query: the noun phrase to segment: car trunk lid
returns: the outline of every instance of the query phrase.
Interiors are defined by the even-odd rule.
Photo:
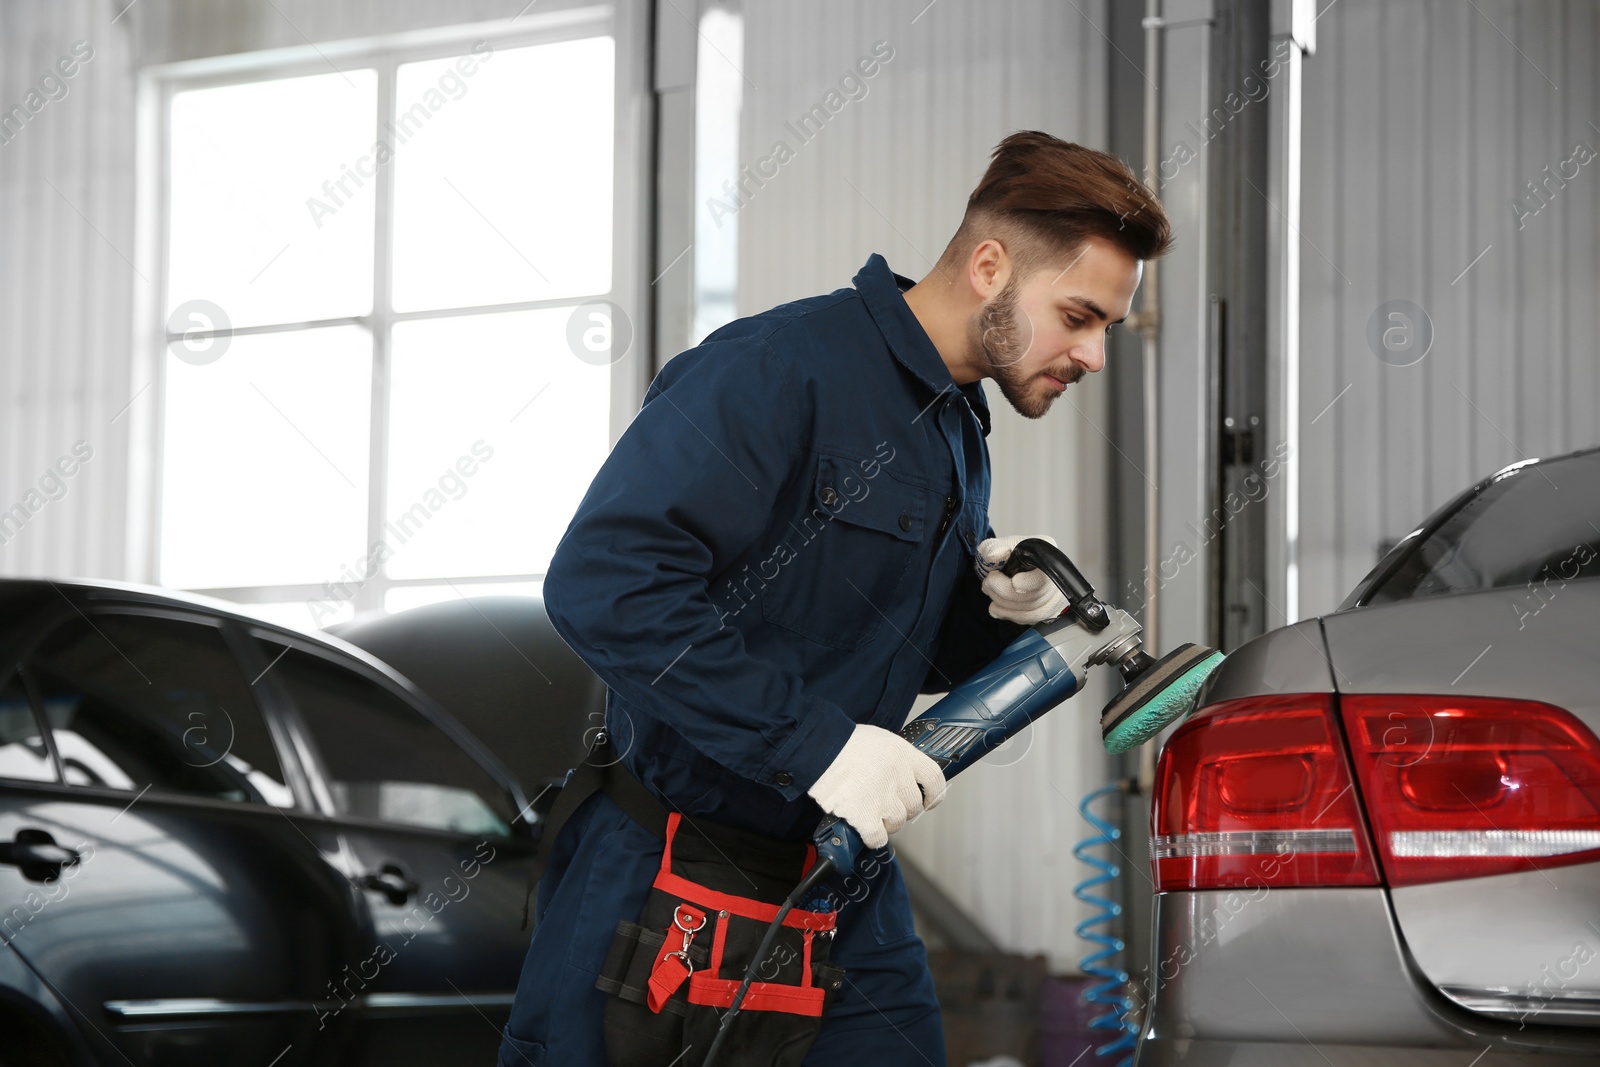
[[[1505,873],[1478,874],[1466,858],[1451,877],[1447,858],[1415,878],[1389,878],[1396,921],[1418,969],[1441,991],[1472,1010],[1528,1022],[1593,1024],[1600,1019],[1600,916],[1591,906],[1600,893],[1600,864],[1583,848],[1600,830],[1591,800],[1600,790],[1593,766],[1600,724],[1600,671],[1593,666],[1595,621],[1600,618],[1600,581],[1577,580],[1411,600],[1337,613],[1323,620],[1330,661],[1356,763],[1367,759],[1361,786],[1376,838],[1385,834],[1385,815],[1430,789],[1462,795],[1456,811],[1430,825],[1460,824],[1455,836],[1430,830],[1389,846],[1434,849],[1446,855],[1522,849]],[[1530,828],[1545,817],[1568,829],[1563,840],[1537,837]],[[1422,795],[1419,810],[1450,806]],[[1487,791],[1480,788],[1484,767],[1491,768]],[[1386,706],[1394,719],[1373,723]]]

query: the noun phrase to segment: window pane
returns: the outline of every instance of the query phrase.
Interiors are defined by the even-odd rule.
[[[703,44],[696,49],[695,130],[695,204],[707,206],[695,212],[693,264],[695,279],[692,343],[698,345],[707,335],[736,318],[739,235],[737,210],[712,208],[712,203],[728,204],[725,182],[737,187],[741,180],[739,154],[740,117],[745,79],[738,65],[743,62],[743,16],[721,7],[709,7],[701,18],[700,33]]]
[[[566,336],[573,309],[545,310],[408,322],[395,326],[391,378],[387,543],[389,576],[412,577],[541,573],[608,449],[609,367],[576,358]]]
[[[209,626],[167,619],[122,615],[97,615],[93,622],[78,616],[54,631],[31,660],[43,695],[45,710],[70,784],[185,794],[290,807],[294,802],[272,742],[248,684],[218,630]]]
[[[194,299],[214,304],[234,326],[366,314],[372,306],[374,214],[372,171],[377,89],[377,73],[370,69],[185,91],[174,95],[171,106],[169,316]],[[180,332],[191,324],[186,311],[168,324]]]
[[[507,793],[451,739],[410,706],[375,683],[312,654],[263,641],[268,660],[276,660],[271,676],[290,693],[321,755],[339,814],[469,834],[508,834],[513,811]]]
[[[201,588],[333,581],[363,553],[367,507],[371,354],[369,333],[354,326],[235,337],[221,358],[202,366],[166,355],[166,404],[163,447],[160,582],[174,587]]]
[[[613,39],[596,38],[504,50],[483,49],[473,55],[401,65],[398,70],[396,114],[389,130],[394,148],[395,185],[394,304],[399,311],[605,294],[611,286],[614,96]]]
[[[55,767],[42,739],[31,703],[14,673],[12,678],[0,692],[0,778],[32,781],[57,782]]]

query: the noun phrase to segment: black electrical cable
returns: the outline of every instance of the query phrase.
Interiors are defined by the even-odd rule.
[[[731,1001],[729,1009],[723,1016],[718,1029],[701,1067],[712,1067],[715,1059],[758,971],[790,911],[826,877],[834,871],[833,862],[819,856],[812,868],[784,901],[774,919],[769,925],[747,969],[742,982]]]

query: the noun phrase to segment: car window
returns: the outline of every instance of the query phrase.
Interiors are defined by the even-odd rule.
[[[276,749],[247,681],[218,628],[209,624],[130,614],[97,614],[72,618],[51,633],[27,663],[41,691],[44,713],[60,753],[67,784],[180,794],[289,807],[294,805]]]
[[[1535,584],[1542,588],[1600,576],[1600,453],[1588,453],[1519,468],[1482,489],[1411,550],[1399,566],[1373,589],[1364,602],[1374,604],[1432,596]]]
[[[514,810],[507,791],[448,736],[413,707],[376,682],[318,656],[271,642],[263,642],[273,678],[292,698],[324,764],[336,810],[341,815],[462,833],[507,835]]]
[[[43,740],[32,705],[17,676],[15,672],[0,690],[0,778],[16,780],[54,782],[58,780],[54,763]]]

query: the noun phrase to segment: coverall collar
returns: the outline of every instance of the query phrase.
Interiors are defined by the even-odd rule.
[[[852,280],[897,360],[936,393],[954,390],[961,394],[976,417],[985,436],[989,435],[991,424],[989,408],[979,380],[957,387],[937,349],[901,294],[917,283],[892,271],[881,254],[873,253]]]

